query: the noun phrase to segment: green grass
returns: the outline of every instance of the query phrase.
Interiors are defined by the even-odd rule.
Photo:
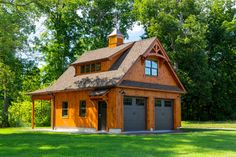
[[[158,157],[156,156],[165,157],[205,157],[212,156],[223,157],[227,156],[231,157],[236,156],[236,131],[218,131],[212,130],[196,132],[187,132],[175,134],[142,135],[100,135],[94,134],[86,135],[67,133],[37,132],[31,131],[20,128],[11,128],[9,129],[0,129],[0,157],[10,157],[14,156],[21,157],[39,157],[37,156],[48,157],[73,156],[80,157],[130,157]]]
[[[182,121],[182,127],[185,128],[205,128],[203,129],[208,128],[223,128],[228,129],[226,128],[230,129],[228,128],[232,129],[236,129],[236,121],[219,121],[217,122],[213,121],[215,122],[211,121],[202,122],[194,121]]]

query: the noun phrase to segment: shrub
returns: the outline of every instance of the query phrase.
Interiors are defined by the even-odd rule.
[[[32,107],[32,102],[28,101],[25,101],[21,102],[13,102],[12,104],[9,108],[9,120],[10,126],[14,127],[25,126],[31,126]],[[38,126],[50,126],[50,103],[43,101],[42,103],[40,102],[36,102],[35,105],[35,125]]]

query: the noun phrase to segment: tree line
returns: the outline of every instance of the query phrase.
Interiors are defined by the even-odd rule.
[[[185,87],[187,92],[182,98],[182,116],[184,120],[231,120],[236,119],[236,4],[234,0],[159,0],[38,0],[0,0],[0,114],[0,123],[1,127],[25,125],[30,124],[30,97],[26,93],[45,87],[51,84],[62,74],[69,64],[76,60],[80,55],[88,50],[96,49],[107,46],[107,36],[118,23],[121,31],[127,39],[128,35],[127,31],[136,23],[142,24],[146,33],[142,35],[143,39],[155,36],[160,40],[171,59],[172,64]],[[38,121],[38,125],[43,125],[50,124],[50,109],[44,101],[38,110],[45,110],[44,114],[36,116],[42,118]],[[43,19],[44,28],[41,34],[37,36],[31,36],[36,30],[36,21]],[[43,62],[43,66],[38,65]]]

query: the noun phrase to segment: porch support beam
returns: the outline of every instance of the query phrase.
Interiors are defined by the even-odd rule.
[[[35,101],[36,100],[32,99],[32,129],[34,129],[34,116],[35,112],[34,114],[35,110]]]
[[[50,100],[51,104],[51,125],[53,131],[55,127],[55,97],[54,97]]]

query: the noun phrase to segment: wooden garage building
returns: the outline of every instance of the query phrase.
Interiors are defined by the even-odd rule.
[[[127,43],[123,43],[123,35],[116,29],[108,36],[109,40],[108,47],[94,50],[86,52],[73,63],[67,69],[52,86],[45,89],[35,91],[30,93],[32,97],[33,104],[32,121],[32,128],[34,128],[34,100],[51,100],[51,124],[53,129],[64,128],[72,128],[96,130],[115,131],[130,131],[153,130],[165,130],[176,129],[181,126],[181,94],[186,92],[184,88],[172,67],[169,59],[159,40],[155,37],[139,41]]]

